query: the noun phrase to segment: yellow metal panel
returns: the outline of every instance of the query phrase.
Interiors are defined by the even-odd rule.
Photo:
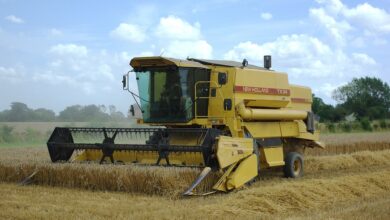
[[[249,138],[234,138],[226,136],[221,136],[218,138],[217,153],[217,158],[221,169],[222,169],[244,158],[253,153],[253,139]]]
[[[245,120],[261,120],[265,121],[276,120],[293,120],[306,119],[308,114],[307,111],[288,109],[268,109],[250,108],[246,107],[244,103],[242,102],[236,106],[239,115]]]
[[[290,100],[290,89],[287,74],[271,71],[263,70],[259,70],[244,68],[237,68],[236,71],[237,71],[234,86],[235,96],[236,102],[246,101],[247,106],[256,107],[283,107],[287,106]]]
[[[136,151],[118,151],[113,154],[114,160],[119,161],[126,163],[155,164],[156,164],[158,157],[158,152]],[[170,164],[175,165],[198,166],[204,166],[204,161],[202,153],[186,152],[171,152],[169,155],[169,160]],[[75,161],[94,161],[99,162],[102,156],[102,152],[98,150],[83,150],[82,153],[75,157]],[[166,164],[165,158],[160,161],[162,165]],[[106,159],[108,162],[109,160],[107,157]]]
[[[266,147],[268,148],[261,147],[261,154],[264,154],[266,164],[270,167],[278,166],[282,166],[286,163],[284,163],[283,146],[278,146],[280,147]]]
[[[293,121],[294,122],[245,122],[244,124],[245,128],[249,131],[253,138],[261,138],[282,137],[294,137],[299,136],[299,133],[298,126],[297,122]]]
[[[312,94],[311,89],[307,87],[294,85],[290,85],[291,91],[291,103],[286,107],[294,109],[307,111],[311,111],[312,98]]]
[[[314,134],[307,132],[303,132],[299,134],[298,138],[309,140],[311,140],[318,141],[319,139],[319,133],[317,130]]]
[[[171,133],[169,137],[169,141],[171,145],[185,145],[189,146],[194,145],[198,145],[202,143],[203,141],[204,140],[199,137],[199,134],[187,133]]]
[[[245,68],[237,68],[236,80],[235,81],[236,85],[254,87],[270,88],[289,89],[289,86],[287,74],[274,71],[262,70],[251,69]]]
[[[214,184],[213,189],[219,191],[224,191],[224,192],[228,191],[226,185],[227,178],[231,173],[236,166],[238,162],[237,162],[235,163],[234,163],[227,168],[224,173],[217,182],[218,183]]]
[[[297,137],[299,134],[298,124],[297,121],[292,121],[294,122],[280,122],[280,124],[282,135],[280,136],[285,137]]]
[[[226,186],[228,190],[238,188],[242,186],[249,181],[258,175],[257,158],[256,154],[252,154],[252,155],[240,162],[237,168],[233,171],[231,175],[228,176]]]
[[[258,138],[277,137],[281,137],[281,132],[279,124],[279,122],[245,122],[244,125],[245,127],[249,132],[252,136],[254,138]]]
[[[216,116],[224,118],[230,118],[234,117],[234,107],[235,105],[233,97],[233,89],[235,73],[236,69],[232,67],[216,67],[212,66],[211,76],[210,78],[211,84],[211,88],[216,90],[216,97],[210,97],[209,104],[209,116],[215,117]],[[227,83],[224,85],[218,85],[218,74],[221,72],[227,74]],[[225,98],[232,98],[232,110],[225,111],[223,103]]]
[[[265,98],[261,99],[263,100],[255,100],[247,101],[246,106],[250,107],[254,107],[263,106],[275,108],[283,106],[287,106],[286,105],[289,101],[289,99],[282,97],[278,98],[281,100],[276,99],[273,97]],[[247,95],[245,98],[243,97],[244,100],[246,98],[249,99]],[[238,94],[237,97],[239,97]]]
[[[307,128],[306,125],[303,121],[299,121],[297,122],[299,127],[299,132],[302,133],[306,133],[307,132]]]

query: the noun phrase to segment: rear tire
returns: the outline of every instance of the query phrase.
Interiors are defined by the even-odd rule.
[[[288,178],[297,178],[303,176],[303,170],[304,166],[303,157],[302,155],[296,152],[289,152],[285,158],[284,175]]]

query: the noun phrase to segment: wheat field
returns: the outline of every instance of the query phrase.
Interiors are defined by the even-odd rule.
[[[52,219],[56,218],[77,219],[105,219],[109,218],[122,219],[197,219],[201,218],[228,219],[286,219],[390,219],[390,148],[389,133],[369,133],[365,138],[361,138],[364,134],[349,135],[349,143],[342,135],[324,136],[322,140],[328,147],[322,151],[315,149],[306,151],[305,162],[305,177],[298,179],[283,179],[281,169],[263,170],[255,183],[228,194],[221,193],[205,197],[182,198],[179,194],[187,188],[201,170],[193,168],[179,168],[151,167],[128,165],[107,165],[71,163],[51,164],[45,148],[0,148],[0,194],[4,197],[0,202],[0,219]],[[218,174],[209,177],[201,187],[201,191],[210,190],[212,184],[218,178]],[[22,180],[36,170],[32,185],[24,186],[18,185]]]
[[[43,218],[94,219],[104,219],[108,218],[123,219],[189,219],[209,218],[222,219],[251,219],[258,218],[262,219],[277,218],[304,218],[315,219],[319,218],[388,219],[390,213],[388,209],[390,202],[390,150],[372,152],[360,152],[347,155],[339,155],[307,158],[305,178],[297,179],[283,179],[279,173],[267,171],[252,185],[228,194],[218,194],[206,197],[195,197],[185,199],[143,194],[84,190],[80,188],[73,189],[60,187],[40,186],[35,185],[22,187],[14,184],[2,183],[0,189],[3,198],[0,202],[1,209],[0,218],[28,218],[39,219]],[[317,166],[311,166],[314,162]]]
[[[0,180],[4,182],[11,182],[20,183],[28,176],[37,171],[33,179],[34,184],[48,186],[57,186],[62,187],[104,191],[121,191],[129,193],[140,193],[150,195],[158,195],[173,198],[178,198],[199,174],[201,170],[196,168],[154,167],[150,167],[134,165],[109,165],[87,164],[76,164],[66,163],[62,164],[40,163],[12,163],[2,162],[0,165]],[[368,166],[390,165],[390,150],[385,150],[378,154],[370,151],[366,151],[350,154],[332,156],[316,157],[307,157],[305,161],[305,172],[310,172],[314,173],[323,170],[335,170],[357,168]],[[211,191],[212,184],[215,183],[220,175],[215,174],[207,178],[198,188],[200,192],[206,192]],[[276,168],[275,175],[282,175]],[[267,178],[267,175],[261,176],[258,179]]]

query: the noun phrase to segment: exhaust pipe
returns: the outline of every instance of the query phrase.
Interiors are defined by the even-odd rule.
[[[269,70],[271,68],[272,64],[272,59],[271,55],[265,55],[263,60],[264,62],[264,68],[268,69]]]

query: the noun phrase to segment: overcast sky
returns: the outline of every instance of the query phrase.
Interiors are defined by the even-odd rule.
[[[333,89],[350,81],[353,77],[376,76],[390,83],[390,2],[386,0],[372,0],[368,2],[359,0],[296,0],[292,1],[278,0],[258,0],[158,1],[112,1],[38,0],[34,1],[0,0],[0,110],[9,108],[10,103],[14,101],[24,102],[33,108],[43,107],[59,111],[70,105],[77,104],[114,104],[122,111],[127,111],[129,104],[133,102],[130,94],[122,91],[121,78],[124,73],[130,70],[129,61],[134,56],[162,55],[179,58],[193,57],[200,58],[225,59],[240,61],[245,58],[252,64],[262,65],[262,55],[270,54],[273,58],[273,69],[288,72],[291,83],[310,86],[315,94],[321,97],[327,102],[332,102],[331,93]],[[136,91],[135,82],[131,83],[132,90]]]

